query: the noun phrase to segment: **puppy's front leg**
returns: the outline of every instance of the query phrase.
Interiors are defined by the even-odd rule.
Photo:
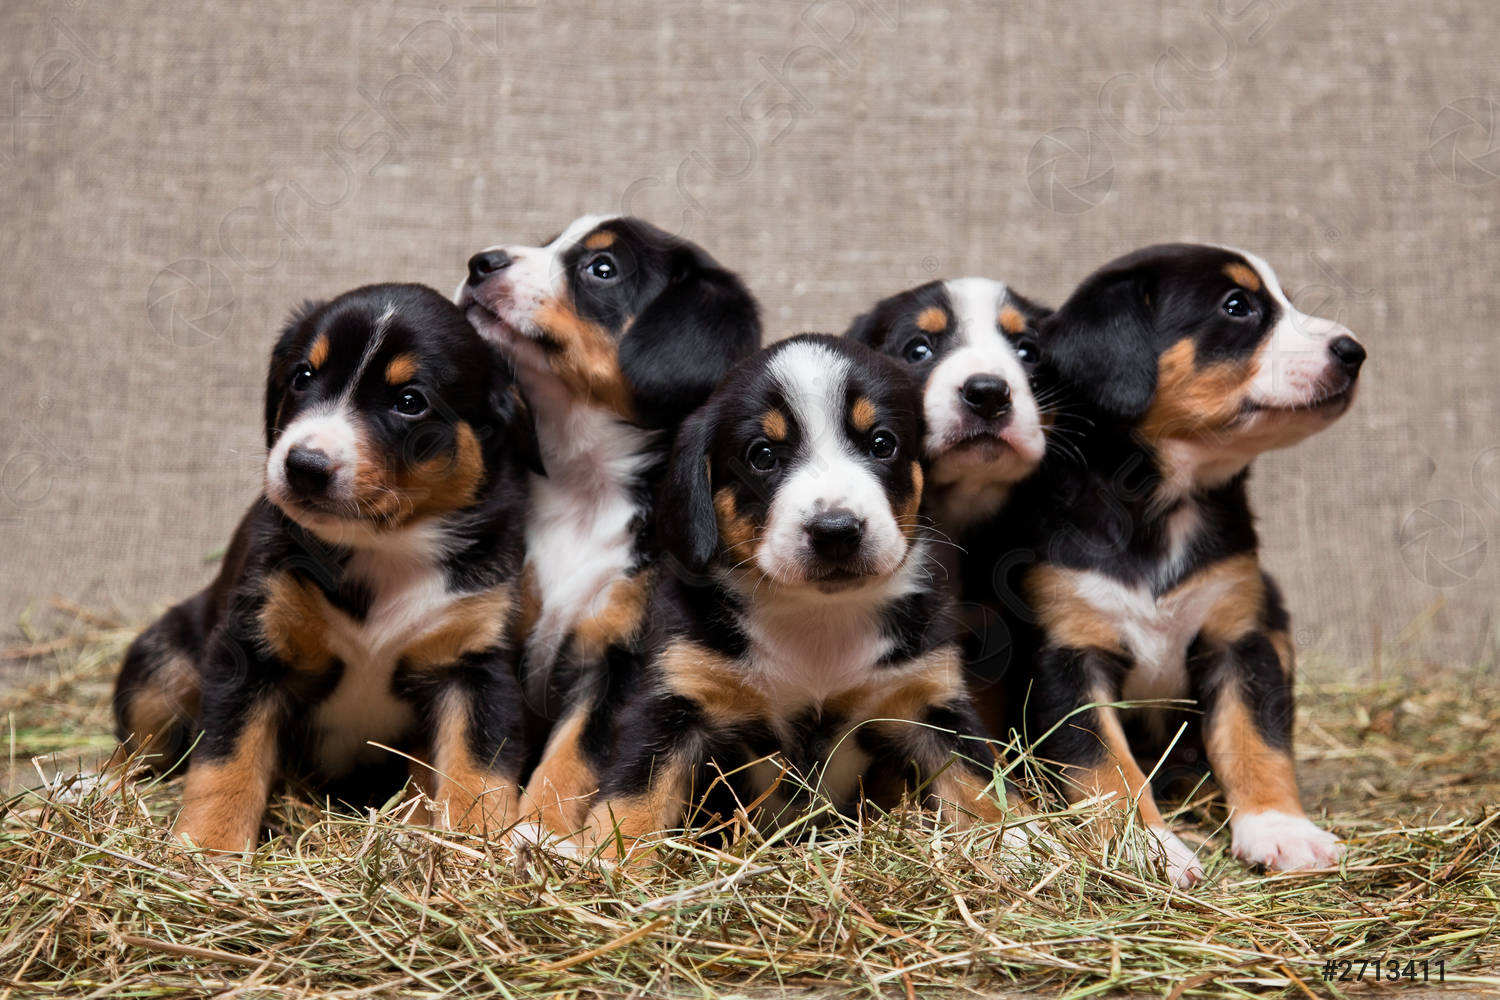
[[[622,845],[627,854],[634,840],[681,826],[692,791],[693,777],[703,762],[704,735],[700,708],[692,701],[676,695],[652,697],[634,709],[620,730],[623,745],[615,747],[617,755],[605,774],[599,799],[590,814],[584,836],[593,844],[603,844],[602,855],[613,858]]]
[[[176,837],[189,845],[224,852],[243,852],[254,848],[277,768],[279,735],[284,713],[283,700],[271,685],[254,681],[265,676],[266,663],[245,663],[246,655],[257,656],[250,646],[229,638],[221,638],[203,695],[202,737],[192,753],[184,787],[182,808],[173,830]]]
[[[466,663],[451,667],[427,702],[426,711],[431,729],[431,776],[424,781],[430,788],[436,825],[492,837],[508,829],[517,820],[519,779],[525,758],[519,689],[507,657],[501,650],[468,657]]]
[[[1336,866],[1345,851],[1335,836],[1317,827],[1302,811],[1292,752],[1293,672],[1291,645],[1284,633],[1254,631],[1228,643],[1201,637],[1195,647],[1193,676],[1200,679],[1197,696],[1204,710],[1203,731],[1209,762],[1229,806],[1233,854],[1243,861],[1277,871]]]
[[[1132,754],[1118,710],[1110,704],[1119,700],[1116,680],[1123,672],[1119,657],[1099,649],[1050,648],[1039,658],[1033,695],[1038,723],[1038,757],[1061,770],[1063,792],[1071,802],[1104,795],[1113,809],[1137,809],[1143,824],[1159,845],[1169,878],[1177,887],[1188,888],[1202,880],[1206,874],[1193,849],[1170,829],[1154,800],[1148,778]]]

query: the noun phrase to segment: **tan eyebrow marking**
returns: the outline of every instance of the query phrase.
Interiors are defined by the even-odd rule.
[[[944,310],[937,306],[929,306],[920,312],[916,319],[916,326],[925,332],[932,333],[939,333],[946,329],[948,324],[948,317]]]
[[[393,358],[388,364],[385,371],[385,380],[392,385],[398,385],[409,381],[416,373],[418,369],[418,362],[415,356],[409,353],[404,353]]]
[[[861,396],[853,403],[850,413],[851,422],[855,428],[861,432],[866,432],[875,424],[877,413],[875,406],[868,398]]]
[[[584,244],[587,249],[594,250],[601,250],[606,249],[614,244],[616,238],[613,232],[606,230],[600,230],[587,237]]]
[[[1262,286],[1261,278],[1252,268],[1244,264],[1236,262],[1232,262],[1224,266],[1223,272],[1238,284],[1252,291],[1260,291]]]
[[[326,360],[330,349],[329,339],[326,334],[319,334],[311,346],[308,356],[309,363],[315,369],[320,368]]]
[[[762,424],[763,431],[768,438],[778,441],[785,440],[788,434],[788,425],[785,417],[780,411],[772,409],[766,412],[763,417]]]
[[[1015,307],[1007,305],[1001,309],[998,319],[1001,329],[1010,334],[1016,334],[1022,332],[1026,326],[1026,319]]]

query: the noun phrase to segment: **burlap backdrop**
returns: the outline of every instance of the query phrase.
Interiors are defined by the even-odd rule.
[[[197,588],[259,481],[261,377],[275,327],[293,302],[374,280],[413,279],[451,290],[472,251],[496,240],[535,240],[582,211],[630,210],[701,240],[762,296],[769,334],[838,329],[874,297],[941,275],[989,274],[1054,304],[1093,265],[1143,243],[1183,237],[1238,244],[1270,258],[1305,309],[1338,316],[1364,338],[1372,356],[1361,400],[1339,425],[1306,445],[1262,460],[1254,478],[1268,562],[1289,590],[1301,643],[1331,669],[1368,670],[1379,646],[1388,665],[1409,654],[1465,665],[1486,660],[1494,646],[1500,493],[1494,223],[1500,202],[1500,6],[1489,0],[1429,2],[1202,0],[1180,3],[827,0],[641,6],[545,0],[356,4],[271,1],[206,12],[136,0],[11,1],[0,12],[0,182],[6,212],[0,316],[7,383],[0,415],[0,617],[7,631],[54,596],[139,616]]]

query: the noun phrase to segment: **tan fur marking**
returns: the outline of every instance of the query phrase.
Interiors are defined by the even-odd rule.
[[[180,840],[202,848],[224,852],[239,852],[254,849],[276,768],[277,743],[275,714],[270,704],[263,703],[251,709],[236,742],[234,753],[224,760],[205,761],[195,752],[184,786],[182,809],[174,827],[174,835]]]
[[[1147,777],[1133,757],[1116,708],[1101,704],[1092,709],[1098,722],[1096,733],[1106,749],[1106,760],[1086,772],[1065,790],[1073,802],[1094,795],[1115,793],[1108,806],[1114,809],[1127,809],[1136,801],[1142,821],[1149,826],[1164,827],[1165,823],[1152,795]],[[1092,697],[1095,702],[1111,701],[1104,692],[1095,692]]]
[[[948,317],[945,311],[937,306],[929,306],[921,311],[916,318],[916,326],[922,331],[933,334],[940,333],[948,327]]]
[[[165,759],[167,736],[175,725],[193,720],[198,715],[201,682],[195,665],[185,656],[174,652],[152,672],[147,684],[133,693],[124,714],[130,733],[124,748],[130,754],[140,753],[152,767],[165,769],[177,761]]]
[[[326,334],[319,334],[312,343],[308,355],[308,362],[314,370],[318,369],[326,362],[330,347],[330,341]]]
[[[401,657],[406,666],[417,669],[430,669],[450,666],[466,655],[496,648],[502,644],[512,608],[512,589],[510,585],[503,585],[489,591],[473,594],[459,599],[443,613],[441,620],[404,650]]]
[[[488,762],[475,758],[469,741],[470,709],[467,696],[457,691],[450,691],[439,710],[436,732],[433,739],[431,764],[435,775],[432,798],[433,821],[441,827],[484,835],[496,835],[506,830],[516,821],[518,814],[518,776],[496,773]]]
[[[395,386],[401,385],[412,379],[418,371],[418,361],[414,354],[404,353],[393,358],[388,364],[385,371],[385,379],[388,384]]]
[[[647,790],[639,794],[600,801],[591,811],[588,826],[588,838],[602,844],[601,855],[610,858],[618,857],[617,838],[623,841],[627,854],[635,841],[650,835],[680,827],[691,791],[692,776],[686,762],[677,756],[664,760],[658,759]]]
[[[851,408],[850,415],[851,422],[855,429],[862,433],[869,431],[875,424],[878,414],[874,405],[868,398],[861,396],[856,399]]]
[[[1225,265],[1223,272],[1232,280],[1242,287],[1251,291],[1260,291],[1262,286],[1261,279],[1254,269],[1244,264],[1237,262],[1232,262]]]
[[[599,778],[584,755],[581,740],[588,713],[585,707],[577,707],[561,721],[549,739],[541,760],[526,784],[527,808],[546,829],[560,836],[568,836],[578,831],[586,822],[593,797],[599,786]]]
[[[657,665],[669,690],[696,703],[708,717],[721,722],[742,721],[764,717],[770,712],[764,696],[747,682],[744,674],[732,660],[694,643],[681,641],[671,644],[658,658]]]
[[[1211,767],[1232,813],[1244,815],[1273,810],[1296,816],[1303,815],[1293,761],[1289,753],[1268,745],[1236,690],[1226,687],[1204,723],[1204,740]]]
[[[583,619],[576,627],[575,639],[589,655],[602,655],[607,645],[627,639],[635,634],[640,627],[653,576],[647,571],[631,577],[614,580],[608,589],[603,609],[591,617]]]
[[[1040,563],[1028,572],[1023,583],[1024,594],[1051,642],[1060,647],[1083,649],[1095,648],[1116,653],[1123,651],[1121,640],[1115,627],[1101,616],[1097,610],[1079,594],[1072,574],[1068,570]]]
[[[913,484],[913,491],[909,498],[900,504],[896,510],[898,525],[908,540],[915,540],[920,526],[918,519],[924,484],[920,463],[914,461],[911,465]]]
[[[584,244],[588,250],[602,250],[610,247],[615,243],[616,237],[614,232],[607,230],[600,230],[589,235]]]
[[[1001,309],[998,319],[999,325],[1004,332],[1011,334],[1019,334],[1026,329],[1026,319],[1015,307],[1007,305]]]
[[[1224,642],[1235,642],[1260,626],[1263,618],[1265,599],[1264,581],[1255,555],[1246,553],[1218,562],[1197,573],[1174,588],[1162,600],[1169,601],[1182,591],[1203,586],[1226,587],[1225,592],[1214,604],[1204,621],[1201,633],[1208,639]]]
[[[330,608],[327,601],[312,583],[298,579],[285,571],[268,576],[266,583],[266,599],[259,616],[263,638],[270,651],[282,661],[299,671],[317,672],[326,668],[333,656],[324,639]]]
[[[1196,438],[1224,433],[1237,417],[1254,371],[1254,362],[1250,360],[1218,362],[1201,367],[1197,364],[1195,343],[1187,338],[1173,345],[1159,358],[1159,373],[1156,393],[1141,426],[1141,434],[1151,443],[1170,438]]]
[[[976,823],[990,823],[1003,821],[1006,812],[989,789],[989,782],[956,761],[937,774],[930,787],[930,794],[938,801],[940,818],[950,819],[961,829]]]
[[[353,488],[362,517],[390,530],[426,517],[439,516],[472,505],[486,474],[482,449],[470,425],[460,420],[454,427],[454,446],[451,453],[440,454],[404,469],[394,469],[381,459],[383,449],[362,433],[358,452],[364,457],[356,469]]]
[[[520,590],[520,598],[515,628],[515,641],[519,644],[524,644],[528,639],[541,615],[542,609],[542,600],[534,566],[529,562],[524,566],[519,584]]]
[[[762,429],[767,438],[776,441],[783,441],[787,438],[789,431],[787,420],[779,410],[767,410],[762,419]]]
[[[730,487],[725,487],[716,492],[714,500],[720,538],[735,564],[749,564],[756,555],[756,544],[757,527],[753,521],[739,514],[733,491]]]
[[[607,331],[581,317],[568,305],[556,300],[544,303],[534,311],[533,320],[547,335],[558,350],[548,355],[552,370],[577,398],[603,406],[628,419],[632,418],[634,409],[631,391],[620,367],[617,345]]]

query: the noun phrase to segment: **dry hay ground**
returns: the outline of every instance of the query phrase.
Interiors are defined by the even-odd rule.
[[[969,996],[1031,992],[1075,996],[1136,991],[1174,995],[1356,994],[1377,988],[1321,981],[1325,961],[1351,959],[1443,960],[1449,991],[1500,994],[1500,690],[1476,683],[1488,668],[1440,675],[1418,664],[1380,684],[1303,686],[1298,750],[1309,803],[1351,846],[1340,873],[1257,876],[1227,856],[1224,832],[1211,838],[1206,886],[1172,892],[1148,862],[1129,859],[1136,831],[1121,832],[1100,851],[1058,851],[1044,842],[1022,855],[995,852],[984,834],[951,835],[899,814],[790,843],[752,833],[723,850],[670,841],[657,852],[662,863],[622,871],[491,845],[403,823],[399,807],[363,816],[284,796],[270,813],[275,836],[249,861],[213,862],[167,847],[164,834],[179,792],[173,783],[109,791],[77,780],[80,764],[111,748],[106,702],[111,674],[131,632],[82,613],[72,632],[0,652],[9,663],[30,662],[30,679],[0,697],[9,728],[9,787],[0,806],[0,1000],[46,992],[109,997],[164,996],[818,995]],[[1075,809],[1050,824],[1063,841],[1080,842],[1104,821]],[[1416,997],[1432,988],[1404,981],[1377,987]]]

